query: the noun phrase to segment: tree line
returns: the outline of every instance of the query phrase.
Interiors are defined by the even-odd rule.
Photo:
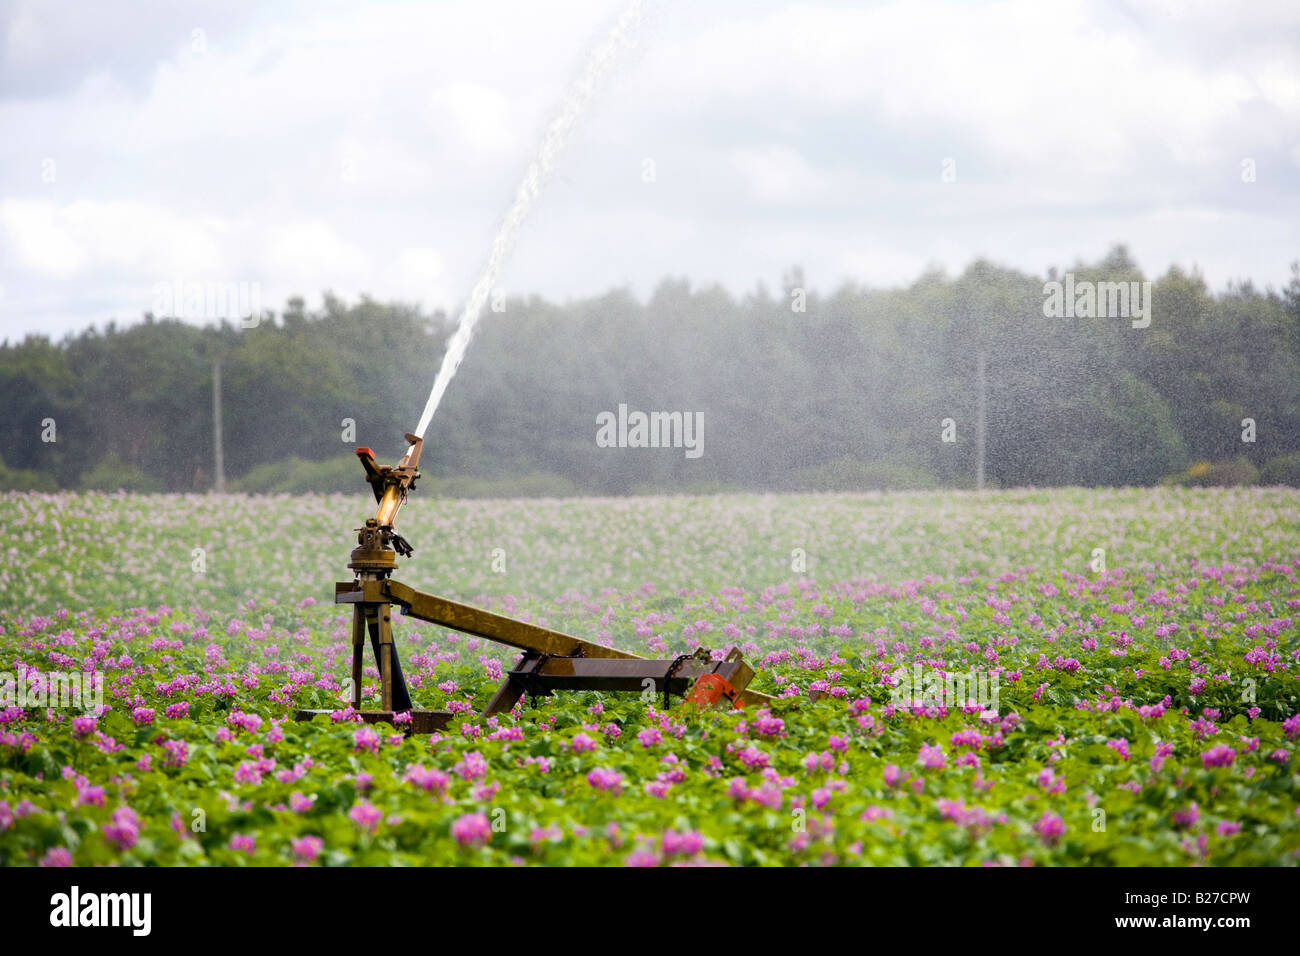
[[[760,287],[738,299],[717,286],[693,288],[685,279],[664,279],[644,304],[624,288],[560,305],[535,297],[505,299],[503,311],[486,314],[427,436],[422,470],[446,494],[607,494],[734,489],[835,490],[975,485],[981,448],[986,482],[992,486],[1143,485],[1164,481],[1300,483],[1300,265],[1282,291],[1240,282],[1213,294],[1200,276],[1174,268],[1148,281],[1121,245],[1100,260],[1042,278],[977,260],[956,278],[932,270],[903,288],[875,289],[848,284],[825,296],[806,288],[801,270],[791,269],[779,293]],[[213,369],[220,362],[225,473],[230,487],[249,491],[356,490],[362,486],[351,449],[371,445],[382,460],[395,458],[423,406],[452,326],[447,315],[365,299],[350,304],[328,294],[317,312],[294,299],[250,328],[230,320],[201,326],[151,314],[129,327],[92,328],[56,343],[39,335],[0,345],[0,487],[199,491],[214,486]],[[598,431],[620,408],[700,423],[694,455],[667,442],[651,448]],[[1144,322],[1113,313],[1115,286],[1085,309],[1061,311],[1060,288],[1149,281],[1149,313]]]

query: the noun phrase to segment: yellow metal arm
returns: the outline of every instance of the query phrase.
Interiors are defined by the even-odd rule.
[[[396,604],[409,616],[462,633],[478,636],[534,654],[607,659],[646,660],[640,656],[578,638],[558,631],[521,621],[420,591],[390,579],[378,579],[336,584],[336,603]],[[746,689],[739,694],[744,705],[774,703],[775,697]]]

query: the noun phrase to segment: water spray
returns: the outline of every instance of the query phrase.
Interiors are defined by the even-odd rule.
[[[517,190],[514,201],[493,240],[487,262],[466,303],[447,348],[427,401],[414,433],[418,438],[424,436],[450,381],[460,366],[492,286],[546,178],[551,171],[563,147],[623,49],[631,45],[642,16],[643,0],[633,0],[603,41],[592,51],[581,74],[548,127],[537,153]]]

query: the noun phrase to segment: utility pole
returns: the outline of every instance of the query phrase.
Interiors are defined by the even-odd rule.
[[[225,492],[222,411],[222,401],[221,364],[218,358],[213,365],[212,383],[214,460],[214,492],[219,493]]]
[[[986,352],[982,349],[978,352],[977,361],[977,409],[976,432],[976,484],[977,490],[983,490],[985,482],[986,417]]]

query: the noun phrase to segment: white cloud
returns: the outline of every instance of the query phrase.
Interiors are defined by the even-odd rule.
[[[519,123],[512,114],[510,101],[503,93],[478,84],[454,83],[431,92],[429,119],[434,128],[449,135],[452,141],[467,148],[477,155],[489,157],[499,156],[517,148]]]
[[[14,261],[39,276],[65,278],[74,274],[85,264],[85,251],[61,220],[53,203],[46,203],[7,199],[0,203],[0,229],[3,229],[6,245]]]
[[[628,281],[645,291],[667,273],[746,290],[800,260],[812,281],[906,282],[933,260],[957,270],[982,253],[1026,270],[1098,254],[1122,240],[1149,271],[1194,255],[1212,282],[1252,271],[1260,281],[1283,281],[1300,236],[1300,143],[1299,4],[1268,0],[1243,15],[1207,0],[825,2],[720,0],[706,7],[665,1],[571,143],[500,277],[510,291],[564,298]],[[235,21],[216,3],[203,9],[204,50],[194,50],[188,26],[140,24],[114,60],[112,45],[84,43],[84,26],[36,4],[18,4],[5,26],[2,69],[56,70],[72,79],[51,93],[0,96],[0,279],[9,294],[0,308],[0,331],[65,326],[139,316],[137,292],[167,278],[261,281],[268,306],[291,294],[369,294],[455,310],[476,278],[493,232],[584,53],[622,11],[623,1],[320,4],[292,1]],[[1244,188],[1238,174],[1244,156],[1258,161],[1259,182]],[[958,182],[940,183],[940,161],[957,159]],[[58,182],[41,182],[41,160],[58,160]],[[641,182],[642,158],[656,159],[658,182]],[[111,0],[94,14],[113,19]]]
[[[364,283],[372,273],[374,263],[371,256],[362,248],[339,235],[333,227],[321,220],[297,222],[272,229],[260,261],[264,262],[266,273],[280,285],[311,281],[321,276],[336,276],[339,283],[354,286],[359,282]]]
[[[18,5],[12,17],[6,26],[4,37],[4,54],[6,58],[25,66],[37,65],[44,49],[42,32],[33,3],[25,2]]]
[[[431,306],[446,300],[448,292],[444,282],[444,265],[442,255],[435,249],[428,247],[411,247],[401,251],[395,259],[390,275],[385,277],[385,281],[393,290],[392,294],[402,300]]]
[[[216,221],[190,221],[167,209],[137,202],[79,200],[62,205],[48,200],[7,199],[0,203],[0,229],[16,260],[38,276],[65,279],[94,268],[111,267],[154,276],[168,276],[177,271],[220,272],[224,266],[222,224]]]
[[[743,148],[732,151],[731,160],[753,197],[762,202],[776,204],[795,204],[817,201],[824,197],[827,183],[825,177],[817,170],[795,149],[779,146],[768,146],[760,148]]]

